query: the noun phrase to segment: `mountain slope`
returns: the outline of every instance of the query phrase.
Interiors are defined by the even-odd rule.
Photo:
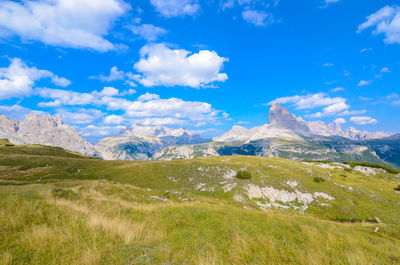
[[[96,143],[97,150],[101,150],[101,156],[106,159],[111,160],[148,160],[161,149],[170,146],[205,143],[211,141],[208,139],[204,139],[198,135],[194,135],[189,131],[185,129],[171,129],[160,126],[155,127],[147,126],[143,126],[135,124],[130,128],[125,129],[118,135],[105,138]]]
[[[34,148],[52,148],[43,146],[31,146],[31,154],[9,153],[0,148],[0,225],[0,262],[6,264],[216,264],[395,264],[400,258],[400,240],[398,233],[400,226],[399,192],[393,190],[400,182],[399,175],[389,174],[383,170],[366,167],[356,167],[335,163],[304,163],[286,159],[242,156],[218,157],[160,162],[107,161],[87,158],[49,156],[50,150],[43,156],[38,154]],[[237,178],[236,174],[240,169],[250,172],[252,178],[245,180]]]
[[[47,115],[40,116],[32,113],[27,115],[27,117],[23,120],[9,120],[6,116],[2,115],[0,117],[0,138],[6,138],[11,142],[17,144],[37,144],[61,147],[71,151],[77,152],[86,155],[95,155],[97,152],[93,145],[84,140],[75,129],[68,125],[63,124],[61,118],[57,116]]]

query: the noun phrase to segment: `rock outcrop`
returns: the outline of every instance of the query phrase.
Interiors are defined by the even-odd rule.
[[[64,124],[59,116],[45,115],[42,116],[32,113],[27,115],[24,120],[19,120],[9,119],[4,115],[0,115],[0,138],[5,138],[15,144],[37,144],[61,147],[65,149],[87,155],[95,155],[96,151],[93,145],[92,145],[82,138],[76,130],[70,126]]]

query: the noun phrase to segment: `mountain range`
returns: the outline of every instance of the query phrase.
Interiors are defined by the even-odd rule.
[[[86,155],[97,156],[107,160],[166,160],[225,155],[250,155],[288,158],[298,160],[309,159],[313,160],[348,161],[362,161],[393,165],[400,168],[400,134],[391,136],[380,133],[361,131],[351,127],[343,131],[338,123],[326,124],[320,121],[314,121],[308,122],[288,112],[286,108],[275,102],[271,107],[269,113],[269,123],[261,126],[250,129],[239,126],[233,126],[231,130],[220,136],[210,139],[204,138],[185,129],[172,129],[161,126],[152,127],[135,124],[121,131],[118,135],[107,137],[93,145],[84,140],[74,128],[64,124],[59,116],[30,114],[23,120],[11,120],[4,116],[0,116],[0,138],[7,138],[10,142],[18,144],[37,144],[57,146]]]

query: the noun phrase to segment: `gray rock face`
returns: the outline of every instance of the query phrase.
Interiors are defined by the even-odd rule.
[[[68,125],[64,125],[60,117],[57,116],[47,115],[40,116],[36,114],[31,113],[23,120],[17,120],[9,119],[3,115],[0,116],[0,138],[6,138],[11,142],[17,144],[37,144],[61,147],[65,149],[87,155],[93,155],[97,153],[93,145],[84,140],[75,129]]]
[[[172,129],[160,126],[143,126],[135,124],[133,126],[124,130],[118,135],[105,138],[99,141],[96,146],[100,153],[100,156],[109,160],[149,160],[160,150],[169,146],[178,146],[210,142],[212,140],[203,138],[198,135],[193,135],[188,129]],[[178,151],[186,152],[187,149],[183,148],[184,149],[174,149],[174,155],[180,152]],[[165,157],[168,155],[163,155],[161,156]],[[177,157],[181,157],[178,154]]]
[[[269,113],[269,117],[270,125],[271,125],[278,128],[286,129],[297,132],[301,132],[306,133],[310,132],[310,130],[307,124],[301,117],[297,117],[294,115],[289,113],[287,108],[285,107],[281,107],[279,103],[274,103],[271,107]]]
[[[287,108],[283,107],[278,103],[273,103],[269,112],[269,119],[270,123],[265,125],[248,129],[238,126],[233,126],[231,130],[221,136],[213,138],[215,141],[222,142],[232,142],[239,141],[246,142],[263,139],[274,138],[278,138],[294,140],[300,140],[304,137],[319,136],[329,137],[334,136],[338,136],[353,140],[364,140],[381,138],[387,136],[383,133],[377,133],[373,132],[359,131],[352,127],[349,128],[345,131],[342,130],[340,124],[336,123],[331,123],[327,124],[321,121],[316,121],[306,122],[301,118],[289,113]]]

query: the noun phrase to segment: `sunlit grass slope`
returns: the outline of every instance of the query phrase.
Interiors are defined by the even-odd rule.
[[[290,160],[240,156],[220,157],[164,162],[140,162],[106,161],[91,159],[63,150],[40,146],[7,146],[4,141],[0,146],[0,264],[400,264],[400,193],[394,190],[400,182],[400,176],[376,169],[371,175],[343,165],[330,163],[301,163]],[[304,209],[299,201],[285,202],[278,198],[270,208],[264,206],[271,202],[267,197],[251,196],[249,187],[259,187],[269,191],[278,191],[289,197],[295,194],[314,196]],[[251,172],[251,179],[239,179],[234,176],[239,169]],[[317,198],[316,194],[326,194]]]

